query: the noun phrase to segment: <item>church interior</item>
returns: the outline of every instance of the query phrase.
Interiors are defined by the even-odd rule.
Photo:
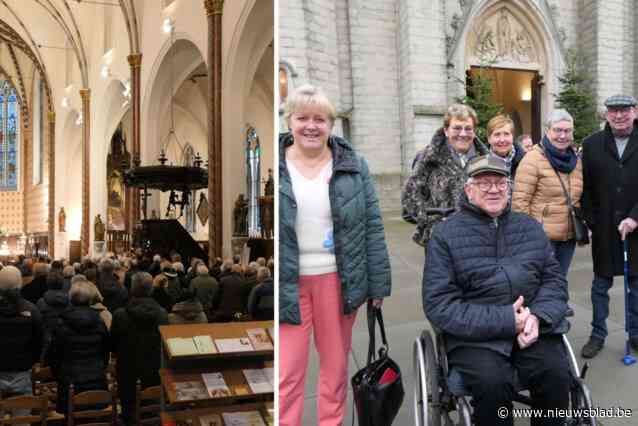
[[[0,340],[6,350],[1,353],[0,408],[3,424],[98,425],[273,424],[274,296],[273,222],[274,166],[274,0],[0,0]]]
[[[30,0],[1,2],[0,8],[0,125],[0,256],[33,255],[72,260],[128,250],[138,244],[150,244],[145,222],[175,220],[207,257],[231,256],[248,239],[247,218],[255,209],[260,220],[264,215],[264,187],[273,163],[273,6],[271,1],[169,0]],[[252,237],[269,235],[260,222],[250,228]],[[240,193],[248,205],[238,209]]]

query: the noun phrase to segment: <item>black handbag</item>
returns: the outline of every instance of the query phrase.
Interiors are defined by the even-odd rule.
[[[386,338],[381,309],[373,306],[370,300],[367,306],[367,316],[369,335],[369,344],[367,362],[366,366],[360,370],[352,377],[351,381],[359,426],[390,426],[396,416],[403,401],[404,393],[400,368],[388,355],[388,346]],[[375,360],[375,324],[378,320],[383,344],[378,353],[378,359]]]
[[[554,169],[567,200],[568,210],[571,222],[573,226],[575,242],[581,245],[585,245],[590,243],[588,228],[582,216],[581,210],[573,206],[570,196],[557,170]]]

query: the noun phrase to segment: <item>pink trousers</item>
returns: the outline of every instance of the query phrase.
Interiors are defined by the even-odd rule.
[[[357,314],[343,315],[341,284],[337,273],[299,277],[299,297],[302,325],[279,324],[280,347],[279,352],[279,426],[300,426],[302,422],[304,403],[304,388],[311,334],[314,334],[314,341],[319,357],[319,376],[317,397],[318,425],[323,426],[341,426],[345,412],[348,383],[348,355],[351,348],[352,329]]]

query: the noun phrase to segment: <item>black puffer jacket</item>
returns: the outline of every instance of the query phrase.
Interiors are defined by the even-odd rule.
[[[109,335],[106,327],[99,314],[89,306],[71,306],[60,314],[57,328],[53,332],[53,337],[48,359],[58,383],[58,392],[57,411],[65,412],[68,393],[68,385],[74,384],[78,392],[93,389],[104,389],[106,385],[105,369],[109,359]]]
[[[540,319],[540,334],[554,334],[568,332],[569,325],[565,318],[568,296],[567,285],[541,225],[529,216],[510,211],[509,207],[495,220],[467,201],[464,194],[460,202],[460,211],[436,226],[427,251],[422,288],[424,311],[431,323],[445,333],[448,351],[464,346],[487,348],[508,356],[511,352],[516,335],[514,314],[512,305],[519,296],[523,296],[525,305]]]
[[[36,305],[42,315],[44,329],[45,347],[45,351],[47,350],[53,331],[57,327],[59,317],[62,312],[67,309],[69,303],[68,292],[63,290],[48,290],[38,302]]]
[[[151,297],[132,298],[125,308],[118,309],[114,314],[111,328],[112,340],[112,350],[117,354],[117,362],[116,366],[119,391],[125,394],[125,398],[135,392],[136,379],[141,378],[144,385],[159,384],[160,351],[161,339],[159,331],[159,325],[168,324],[167,312]]]
[[[40,312],[33,304],[20,297],[16,304],[3,295],[0,295],[0,340],[2,344],[2,350],[0,350],[0,370],[10,372],[29,371],[33,364],[39,360],[42,348],[42,320]],[[15,297],[19,297],[19,292],[15,289]]]

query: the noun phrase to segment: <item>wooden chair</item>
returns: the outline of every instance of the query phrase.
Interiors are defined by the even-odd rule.
[[[161,425],[161,420],[159,414],[161,410],[160,400],[161,396],[161,387],[160,385],[149,387],[143,390],[141,388],[140,380],[138,380],[136,386],[136,400],[135,415],[136,425]],[[153,414],[155,416],[144,416]]]
[[[31,370],[31,379],[33,395],[43,395],[55,402],[57,398],[57,382],[50,367],[41,367],[40,364],[35,364]]]
[[[69,389],[67,419],[67,426],[73,426],[77,424],[96,426],[109,426],[116,425],[117,409],[114,395],[111,388],[108,390],[93,390],[75,394],[74,386],[70,384]],[[76,419],[89,419],[90,423],[76,423]],[[78,410],[75,406],[91,406],[84,410]],[[93,408],[93,406],[103,404],[107,406],[101,409],[97,408]],[[106,419],[102,422],[95,422],[96,419]]]
[[[47,398],[43,396],[22,395],[5,399],[0,402],[0,412],[5,413],[4,417],[0,417],[0,425],[31,424],[38,424],[46,426],[47,422],[48,404]],[[26,410],[31,412],[31,414],[19,415],[8,414],[15,410]],[[38,414],[33,414],[34,410]]]

